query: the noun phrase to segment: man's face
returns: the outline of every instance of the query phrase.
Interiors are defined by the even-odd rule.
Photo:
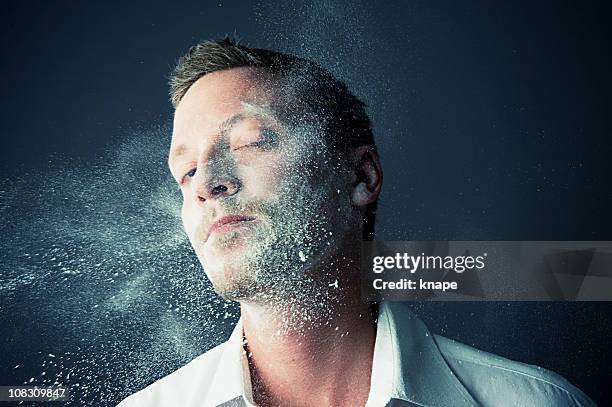
[[[279,295],[279,290],[290,291],[291,281],[309,279],[308,271],[328,256],[352,227],[350,187],[345,166],[329,148],[316,120],[306,119],[288,122],[278,112],[285,109],[284,103],[300,103],[287,95],[287,80],[275,78],[265,71],[248,68],[239,68],[207,74],[191,86],[176,109],[169,165],[183,195],[182,217],[185,230],[205,271],[219,294],[230,299],[262,298]]]

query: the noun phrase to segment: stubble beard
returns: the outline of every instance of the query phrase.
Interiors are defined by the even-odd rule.
[[[254,232],[245,237],[241,247],[227,255],[214,269],[208,268],[206,259],[202,259],[205,270],[210,277],[217,294],[228,300],[261,304],[279,311],[300,308],[320,308],[331,301],[329,297],[329,286],[335,279],[333,273],[321,274],[321,266],[337,248],[340,240],[351,226],[351,207],[346,191],[340,191],[325,180],[316,187],[307,182],[298,183],[294,181],[281,189],[274,199],[255,205],[241,205],[234,203],[227,213],[250,213],[260,220]],[[239,231],[224,234],[215,244],[230,245],[243,238]]]

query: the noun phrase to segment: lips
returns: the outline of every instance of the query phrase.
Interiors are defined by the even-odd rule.
[[[211,224],[208,235],[210,235],[216,231],[225,229],[240,225],[244,223],[254,221],[255,219],[254,217],[241,215],[228,215],[220,218]]]

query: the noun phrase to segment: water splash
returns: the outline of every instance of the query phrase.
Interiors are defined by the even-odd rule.
[[[137,131],[93,162],[71,162],[58,158],[46,173],[32,173],[6,182],[0,188],[0,211],[4,219],[0,231],[4,239],[1,257],[2,269],[0,276],[0,308],[6,317],[7,360],[13,384],[44,385],[62,384],[71,387],[71,405],[113,405],[129,394],[164,376],[225,339],[238,316],[236,306],[217,297],[213,292],[182,230],[179,214],[181,196],[166,169],[166,155],[169,143],[169,128],[162,126],[154,129]]]

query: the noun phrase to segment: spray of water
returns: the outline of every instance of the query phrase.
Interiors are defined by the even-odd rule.
[[[223,341],[238,316],[236,306],[215,295],[189,245],[180,224],[180,194],[167,172],[166,157],[169,141],[169,128],[136,131],[95,162],[66,164],[61,159],[62,168],[40,173],[31,173],[0,187],[3,245],[0,280],[0,307],[13,326],[9,346],[14,352],[7,361],[11,363],[11,376],[27,384],[45,385],[62,384],[70,387],[72,405],[111,405],[132,392],[169,373],[201,353]],[[32,356],[30,348],[45,349]]]

